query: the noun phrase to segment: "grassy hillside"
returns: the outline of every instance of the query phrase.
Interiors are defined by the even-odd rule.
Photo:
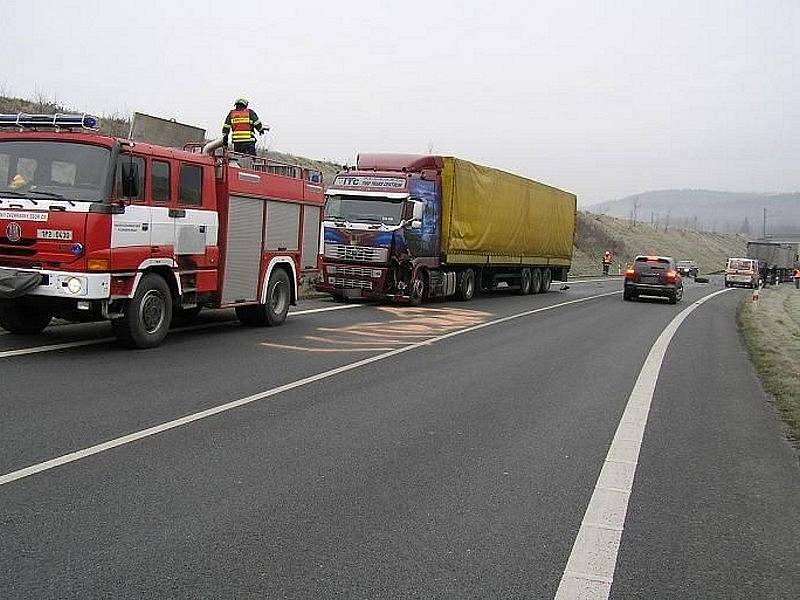
[[[724,269],[726,257],[744,255],[746,251],[746,237],[736,234],[721,234],[674,228],[652,227],[648,224],[638,224],[634,226],[628,221],[606,216],[580,212],[578,218],[573,274],[596,274],[601,271],[600,265],[603,252],[608,248],[614,254],[615,262],[625,264],[638,254],[656,254],[672,256],[677,260],[691,259],[696,262],[703,274]]]

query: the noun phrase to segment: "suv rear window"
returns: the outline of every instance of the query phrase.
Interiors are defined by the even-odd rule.
[[[753,261],[744,259],[733,259],[728,261],[728,268],[736,270],[749,270],[753,268]]]

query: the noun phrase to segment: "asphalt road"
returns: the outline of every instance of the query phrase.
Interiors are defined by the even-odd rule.
[[[298,314],[277,329],[247,329],[232,322],[230,313],[202,314],[194,329],[173,332],[159,349],[132,352],[115,347],[106,324],[58,326],[30,339],[0,334],[0,476],[23,473],[0,486],[0,598],[554,598],[614,434],[651,346],[676,315],[697,299],[720,289],[719,285],[687,285],[685,301],[674,307],[660,301],[622,302],[618,282],[590,282],[538,297],[496,294],[466,303],[435,303],[421,307],[359,306],[344,309],[323,300],[305,303]],[[743,349],[735,328],[735,306],[746,291],[733,290],[710,299],[688,315],[669,345],[653,396],[616,562],[611,598],[800,598],[800,469]],[[28,475],[20,470],[94,446],[59,465]]]

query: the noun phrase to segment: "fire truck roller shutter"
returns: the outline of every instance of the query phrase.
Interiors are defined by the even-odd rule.
[[[320,213],[321,209],[319,207],[306,205],[303,209],[303,235],[301,259],[301,268],[306,269],[317,269],[317,265],[320,236]]]
[[[295,204],[267,201],[267,217],[265,251],[298,251],[298,246],[300,215],[300,206]]]
[[[230,198],[225,262],[225,271],[222,295],[224,304],[240,301],[253,301],[257,299],[259,274],[261,261],[261,241],[264,212],[264,202],[258,199],[236,196]]]

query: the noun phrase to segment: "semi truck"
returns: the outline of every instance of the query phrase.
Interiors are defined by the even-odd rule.
[[[763,278],[765,282],[787,282],[792,280],[792,273],[795,266],[800,260],[798,253],[800,249],[800,244],[795,242],[786,242],[760,240],[747,242],[747,257],[761,261],[764,269]]]
[[[337,300],[356,298],[402,302],[417,305],[429,299],[453,297],[467,302],[477,291],[509,286],[521,294],[547,292],[553,279],[565,280],[571,265],[576,223],[576,195],[523,177],[453,157],[432,155],[360,154],[355,167],[339,172],[326,192],[320,281],[316,289],[330,294]]]
[[[244,325],[280,325],[298,296],[298,283],[304,268],[317,269],[321,212],[324,200],[321,173],[310,169],[229,152],[220,143],[194,144],[178,149],[100,135],[97,118],[87,115],[17,115],[0,115],[0,327],[14,334],[41,333],[55,317],[72,321],[110,320],[118,339],[127,346],[141,348],[156,346],[165,338],[174,315],[188,319],[204,308],[233,308]]]

